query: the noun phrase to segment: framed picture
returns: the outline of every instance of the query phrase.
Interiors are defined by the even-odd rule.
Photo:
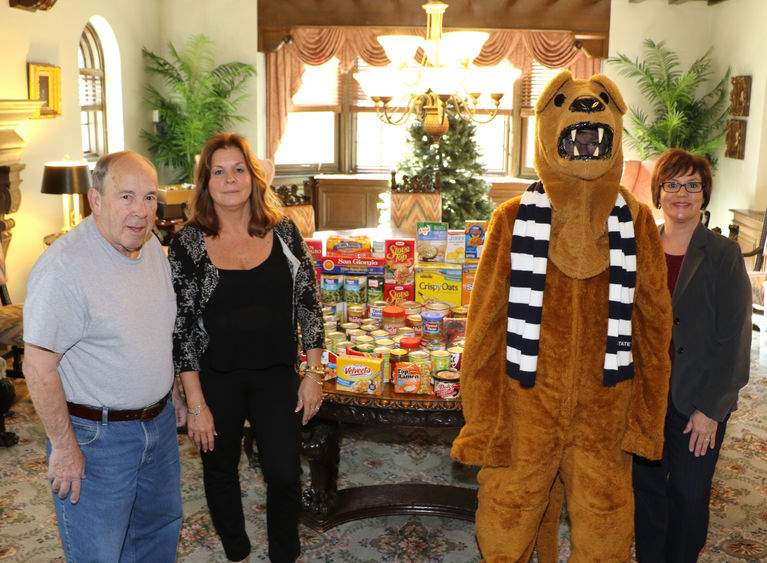
[[[61,71],[60,67],[50,65],[34,63],[27,63],[29,98],[31,100],[43,100],[43,104],[38,113],[33,118],[46,118],[61,116],[61,87],[60,83]]]

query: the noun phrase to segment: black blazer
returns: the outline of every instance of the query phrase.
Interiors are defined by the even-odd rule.
[[[674,406],[687,417],[697,410],[720,422],[737,406],[738,391],[748,382],[749,375],[752,328],[751,314],[752,308],[751,286],[739,244],[698,225],[693,234],[683,261],[672,299],[673,323],[672,335],[675,357],[672,369],[670,392]]]

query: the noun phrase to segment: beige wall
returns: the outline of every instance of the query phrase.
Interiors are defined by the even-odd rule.
[[[220,0],[214,3],[197,0],[137,0],[126,1],[80,0],[59,2],[49,11],[30,12],[9,7],[7,2],[0,3],[0,99],[27,99],[26,62],[50,63],[62,67],[62,115],[54,119],[29,120],[16,129],[26,143],[22,159],[27,168],[22,171],[22,201],[19,211],[12,216],[16,222],[7,258],[10,296],[16,301],[23,301],[28,273],[38,256],[44,251],[43,236],[61,230],[62,222],[60,198],[39,193],[43,162],[62,159],[67,154],[74,160],[82,157],[80,138],[77,90],[77,48],[80,35],[88,19],[98,14],[108,22],[115,34],[121,55],[124,122],[124,148],[146,153],[146,147],[139,137],[139,130],[151,127],[151,113],[142,101],[146,76],[141,51],[142,45],[167,57],[167,42],[172,41],[178,48],[190,34],[204,33],[216,42],[216,62],[239,60],[258,65],[258,80],[252,80],[248,99],[242,108],[250,120],[237,128],[251,140],[259,155],[265,154],[265,126],[261,118],[265,113],[263,56],[256,52],[256,2],[249,0]]]
[[[767,37],[762,27],[767,17],[767,3],[762,0],[730,0],[711,6],[703,2],[690,2],[670,6],[666,0],[645,0],[638,3],[627,0],[611,0],[610,54],[624,53],[633,59],[642,54],[641,44],[646,37],[656,41],[665,40],[667,46],[680,55],[683,69],[713,45],[714,77],[721,77],[729,65],[733,75],[752,75],[751,109],[747,124],[745,160],[725,158],[722,151],[715,179],[715,187],[709,209],[712,213],[711,224],[721,226],[725,233],[732,218],[729,208],[747,208],[764,209],[767,204],[767,148],[761,140],[767,131],[765,80],[767,61],[760,54],[766,52]],[[620,76],[613,65],[605,64],[604,72],[617,82],[628,104],[648,109],[632,80]],[[635,153],[626,150],[626,158],[638,158]]]

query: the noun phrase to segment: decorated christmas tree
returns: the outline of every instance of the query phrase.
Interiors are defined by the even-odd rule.
[[[475,139],[476,127],[474,123],[462,120],[450,109],[448,113],[449,129],[441,138],[438,145],[434,145],[431,137],[425,133],[422,121],[417,121],[408,128],[408,143],[411,149],[410,156],[398,164],[398,172],[412,176],[428,176],[435,179],[437,169],[440,173],[442,204],[442,221],[447,222],[451,228],[463,229],[465,220],[488,220],[495,206],[488,197],[490,184],[482,179],[486,171],[479,159],[480,155]]]

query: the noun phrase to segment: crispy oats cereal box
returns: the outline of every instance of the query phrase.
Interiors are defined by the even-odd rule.
[[[385,262],[384,279],[385,283],[404,285],[412,285],[414,281],[415,245],[415,239],[386,239],[384,243],[384,256]]]
[[[377,394],[382,393],[383,375],[383,358],[377,358],[358,356],[339,356],[336,360],[336,390],[358,393]]]
[[[442,263],[430,265],[419,264],[416,269],[415,300],[424,304],[428,299],[432,299],[445,302],[453,306],[461,306],[462,292],[462,265]]]

